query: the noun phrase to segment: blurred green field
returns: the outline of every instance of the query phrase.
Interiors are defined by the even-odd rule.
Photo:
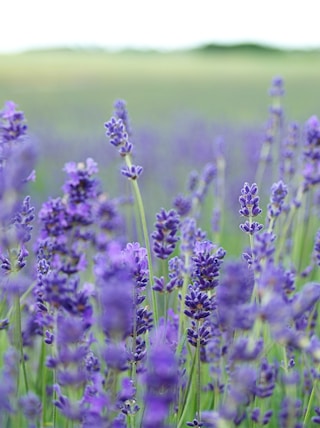
[[[104,120],[110,116],[113,101],[120,97],[126,99],[134,122],[138,124],[153,123],[163,126],[173,120],[176,114],[191,113],[211,120],[226,121],[233,123],[256,122],[265,120],[268,103],[267,89],[273,76],[280,75],[285,79],[286,88],[285,109],[290,118],[301,121],[320,110],[320,52],[282,52],[268,53],[223,51],[212,53],[193,52],[171,53],[117,53],[69,51],[52,51],[0,56],[0,104],[11,98],[26,112],[31,129],[50,128],[64,135],[98,135]]]

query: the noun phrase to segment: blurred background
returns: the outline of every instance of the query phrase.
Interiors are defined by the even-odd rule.
[[[2,4],[0,34],[0,110],[6,100],[13,100],[26,115],[30,133],[38,149],[37,181],[31,190],[40,203],[49,196],[58,196],[64,179],[63,166],[66,161],[81,161],[90,156],[98,162],[105,189],[113,196],[125,191],[125,183],[119,172],[121,161],[116,150],[110,146],[105,136],[104,124],[112,115],[114,101],[120,98],[126,100],[134,133],[135,162],[145,168],[141,181],[150,217],[162,206],[168,208],[177,193],[185,191],[188,175],[193,170],[201,170],[221,149],[226,157],[228,180],[235,189],[232,195],[237,205],[237,195],[244,181],[252,179],[263,139],[270,101],[268,90],[274,76],[281,76],[285,83],[284,110],[286,120],[303,124],[311,115],[320,113],[320,34],[318,30],[317,0],[306,0],[297,7],[289,2],[242,0],[227,1],[201,0],[195,3],[176,0],[145,0],[113,2],[107,0],[75,1],[17,0]]]

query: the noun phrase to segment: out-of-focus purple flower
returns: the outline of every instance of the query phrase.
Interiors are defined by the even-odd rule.
[[[318,117],[314,115],[310,117],[306,123],[306,137],[305,154],[313,159],[319,159],[320,157],[320,123]]]
[[[114,236],[118,236],[123,233],[124,227],[124,220],[119,211],[119,207],[120,201],[114,199],[110,199],[104,194],[100,194],[98,197],[98,203],[94,207],[95,213],[94,211],[95,220],[98,224],[100,231],[95,237],[95,243],[99,250],[105,248],[107,244]]]
[[[206,233],[197,227],[196,220],[192,217],[187,217],[182,221],[180,229],[181,229],[181,252],[186,253],[192,254],[196,242],[206,239]]]
[[[183,286],[184,276],[184,263],[182,259],[177,256],[172,258],[169,261],[169,270],[168,277],[169,275],[168,291],[174,289],[175,287],[180,288]]]
[[[304,146],[304,170],[303,170],[305,190],[310,186],[320,183],[320,168],[319,164],[320,154],[320,124],[319,120],[317,116],[312,116],[306,123],[306,138]]]
[[[143,171],[143,167],[138,165],[131,165],[130,167],[128,166],[124,166],[121,170],[122,175],[123,175],[129,179],[133,180],[137,180],[142,173]]]
[[[256,395],[261,398],[270,397],[273,393],[276,386],[276,382],[278,373],[278,367],[277,363],[269,364],[266,358],[263,358],[261,362],[255,391]]]
[[[96,179],[91,177],[98,172],[98,167],[96,162],[92,158],[88,158],[85,164],[81,162],[77,163],[74,162],[70,162],[65,165],[64,170],[67,174],[68,177],[64,184],[62,188],[65,193],[68,197],[68,203],[73,204],[77,204],[85,202],[88,199],[97,198],[97,187],[98,183]]]
[[[314,248],[314,255],[317,265],[320,266],[320,228],[315,235]]]
[[[129,141],[129,137],[124,123],[122,119],[118,118],[112,117],[109,121],[104,124],[106,131],[106,136],[109,137],[111,144],[118,148],[118,150],[121,156],[125,156],[131,153],[132,149],[132,145]]]
[[[161,337],[161,332],[158,332],[159,335],[152,344],[149,354],[147,369],[144,379],[145,387],[146,385],[145,402],[146,406],[143,418],[142,425],[145,428],[162,427],[166,426],[165,423],[170,411],[171,406],[174,402],[178,385],[178,367],[174,352],[171,348]]]
[[[320,297],[320,283],[309,283],[304,285],[300,291],[296,294],[292,300],[291,304],[292,314],[295,319],[299,317],[314,307],[315,304],[319,301]]]
[[[263,349],[263,340],[260,339],[256,341],[244,337],[240,337],[234,341],[232,345],[230,357],[232,361],[249,361],[257,359]]]
[[[134,300],[134,291],[135,287],[134,280],[130,263],[131,257],[128,258],[128,263],[125,263],[125,255],[120,246],[115,243],[115,245],[110,245],[105,253],[97,255],[95,259],[95,272],[97,284],[97,296],[101,310],[100,323],[101,327],[107,338],[116,342],[121,342],[132,333],[135,301]]]
[[[42,410],[42,406],[39,397],[32,392],[29,392],[27,395],[23,396],[19,399],[19,405],[21,405],[22,410],[29,422],[36,422],[36,420],[40,417]]]
[[[189,214],[191,210],[192,206],[192,202],[190,197],[181,195],[183,194],[178,194],[175,198],[173,202],[173,205],[177,212],[180,216],[185,216]]]
[[[316,406],[314,409],[316,414],[316,416],[313,416],[311,419],[312,422],[318,424],[320,424],[320,407]]]
[[[140,289],[144,289],[148,283],[149,277],[149,272],[147,252],[146,248],[139,246],[141,245],[137,242],[133,243],[128,243],[124,250],[125,257],[128,262],[129,260],[129,266],[132,270],[133,276],[136,282],[136,286]]]
[[[153,250],[157,257],[163,259],[167,259],[171,255],[175,248],[177,242],[179,238],[177,236],[178,228],[180,223],[179,216],[176,211],[172,209],[167,211],[162,208],[156,216],[157,222],[156,220],[155,226],[156,230],[151,235],[154,241],[153,246]]]
[[[244,262],[230,262],[225,265],[222,275],[220,284],[217,288],[217,308],[220,326],[224,329],[232,330],[237,329],[246,329],[251,328],[255,319],[255,309],[249,304],[251,297],[254,283],[253,272]]]
[[[284,204],[284,200],[288,193],[288,189],[286,185],[284,184],[282,180],[278,182],[273,184],[271,188],[271,192],[270,203],[268,204],[267,211],[269,219],[274,218],[279,216],[282,210],[283,204]]]
[[[282,147],[282,155],[280,159],[280,176],[284,178],[289,184],[296,171],[296,150],[298,146],[299,142],[300,134],[300,128],[298,124],[293,122],[288,125],[287,137],[283,140]]]
[[[71,228],[71,216],[67,212],[65,204],[61,198],[57,198],[53,199],[51,198],[46,202],[44,203],[39,211],[38,216],[42,224],[42,227],[40,231],[40,238],[45,241],[48,237],[53,238],[58,241],[65,242],[65,231]],[[56,248],[52,249],[55,250]]]
[[[129,353],[124,344],[120,342],[116,343],[108,342],[103,353],[103,356],[108,368],[118,372],[127,370],[129,366],[128,362],[129,360]]]
[[[221,408],[220,413],[225,419],[230,420],[237,420],[241,419],[247,415],[240,410],[242,405],[248,406],[254,397],[255,393],[255,388],[257,377],[256,371],[253,367],[245,365],[241,365],[236,367],[233,372],[230,373],[230,387],[228,396],[225,402]]]
[[[279,428],[289,428],[289,426],[293,428],[302,428],[304,423],[300,422],[302,415],[302,404],[300,400],[295,399],[292,397],[286,396],[282,401],[280,410],[278,416],[278,420]]]
[[[272,97],[273,101],[269,109],[271,116],[271,124],[270,129],[271,129],[275,127],[274,121],[276,120],[281,122],[283,117],[283,110],[281,106],[280,101],[281,98],[284,94],[284,82],[282,78],[278,76],[277,76],[273,78],[271,87],[269,90],[269,95]],[[274,129],[271,133],[272,134],[274,133]]]
[[[204,199],[207,194],[209,187],[214,178],[216,174],[216,167],[213,163],[209,163],[207,164],[206,164],[199,178],[196,189],[193,191],[192,196],[201,203],[202,203]]]
[[[268,410],[263,414],[265,415],[261,415],[261,412],[259,408],[254,408],[252,411],[251,416],[251,420],[260,425],[264,426],[268,425],[269,422],[273,414],[273,412],[272,410]]]
[[[26,135],[27,130],[27,126],[25,122],[25,117],[23,112],[16,109],[17,105],[12,101],[7,101],[5,104],[4,109],[0,111],[0,144],[16,141],[22,137]]]
[[[54,384],[54,389],[56,392],[57,399],[54,400],[53,403],[67,419],[80,422],[82,421],[85,415],[85,410],[81,402],[72,402],[67,395],[62,394],[61,389],[58,384]]]
[[[271,86],[269,90],[269,95],[272,97],[281,97],[283,96],[285,92],[284,87],[284,83],[283,78],[279,76],[275,76],[272,80],[272,82]]]
[[[191,171],[189,175],[188,180],[187,187],[190,192],[194,192],[198,184],[199,180],[199,175],[197,171]]]
[[[7,414],[14,413],[14,408],[15,408],[13,400],[15,400],[17,392],[16,390],[18,375],[19,363],[20,356],[15,348],[10,347],[5,350],[2,367],[2,371],[0,379],[0,423],[4,420],[1,418]]]
[[[7,274],[13,270],[17,271],[22,269],[26,264],[26,258],[28,257],[29,253],[26,247],[26,243],[31,240],[31,232],[33,228],[32,223],[34,219],[34,207],[31,206],[30,201],[30,196],[27,196],[21,205],[17,210],[8,224],[7,223],[5,233],[1,234],[0,243],[0,269]]]
[[[127,103],[123,100],[119,99],[115,101],[113,105],[114,109],[114,116],[119,119],[121,119],[126,129],[128,136],[131,137],[132,133],[131,125],[130,123],[130,119],[127,107]]]

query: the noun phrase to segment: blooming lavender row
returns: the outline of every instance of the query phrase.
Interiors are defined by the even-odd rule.
[[[229,217],[223,201],[221,153],[203,168],[202,172],[191,172],[186,193],[175,196],[172,207],[160,209],[156,216],[153,233],[148,231],[138,180],[143,167],[132,164],[134,148],[133,131],[125,102],[119,99],[115,104],[114,115],[105,125],[107,139],[118,151],[123,162],[122,175],[131,181],[136,206],[133,231],[128,222],[132,208],[123,198],[110,198],[99,178],[99,166],[91,157],[82,162],[69,162],[64,166],[65,180],[60,196],[44,201],[36,216],[27,188],[35,178],[34,167],[35,153],[28,137],[24,115],[12,101],[6,104],[0,115],[1,190],[0,195],[1,217],[0,249],[1,275],[0,297],[0,426],[7,427],[167,427],[294,427],[320,425],[319,389],[320,339],[318,312],[320,293],[319,273],[320,259],[319,211],[314,202],[319,188],[317,147],[320,140],[320,122],[314,115],[298,133],[296,124],[288,126],[288,135],[284,135],[284,119],[281,102],[284,92],[282,78],[275,78],[270,93],[272,98],[270,134],[267,153],[279,139],[281,159],[266,201],[261,195],[261,168],[254,183],[245,182],[239,192],[240,216],[245,218],[237,235],[228,233]],[[213,230],[206,229],[208,205],[213,216],[217,211],[227,219]],[[242,253],[231,256],[233,240],[243,242]],[[301,163],[293,164],[294,152],[301,150]],[[220,236],[219,241],[214,242],[212,236]]]

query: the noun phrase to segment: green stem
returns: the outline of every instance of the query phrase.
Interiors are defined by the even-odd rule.
[[[186,389],[187,393],[183,402],[181,406],[179,406],[178,419],[178,421],[177,428],[181,428],[184,424],[184,419],[190,407],[191,400],[194,398],[193,390],[191,387],[192,382],[194,377],[193,375],[196,364],[197,356],[197,351],[196,353],[195,351],[194,356],[192,363],[191,370],[190,370],[188,383]],[[181,411],[182,409],[182,413],[181,415]]]
[[[198,335],[196,352],[196,356],[197,362],[196,361],[197,366],[196,381],[196,392],[197,396],[196,403],[196,412],[197,418],[200,423],[201,419],[201,369],[200,348],[199,327],[199,322],[198,320],[197,325]]]
[[[303,426],[307,426],[307,422],[308,422],[310,416],[311,408],[313,401],[315,393],[315,388],[317,380],[315,380],[309,397],[307,408],[305,414],[304,420],[303,422]]]
[[[189,273],[191,256],[190,252],[186,252],[185,255],[185,260],[183,278],[183,283],[181,289],[181,299],[180,306],[179,327],[179,340],[182,335],[183,335],[184,329],[185,317],[186,317],[183,311],[185,298],[187,293],[189,282]]]
[[[153,269],[151,255],[151,250],[146,219],[143,201],[137,180],[131,180],[132,182],[134,192],[140,215],[141,224],[143,232],[146,250],[147,250],[147,254],[149,267],[149,279],[151,290],[153,310],[155,323],[157,323],[158,319],[158,310],[157,305],[156,292],[152,288],[154,274],[153,276]],[[132,164],[130,157],[126,156],[125,158],[127,166],[130,168]]]
[[[23,374],[26,393],[29,389],[28,384],[28,379],[27,375],[25,362],[23,350],[22,333],[21,326],[21,317],[20,298],[18,294],[14,299],[14,314],[15,312],[14,321],[14,326],[15,326],[14,330],[13,339],[14,345],[18,352],[20,356]],[[18,369],[17,390],[18,392],[19,386],[19,371]]]
[[[46,402],[47,392],[46,394],[47,372],[47,368],[45,364],[46,349],[46,345],[44,341],[45,340],[42,340],[41,347],[41,351],[38,370],[39,376],[39,380],[41,387],[41,391],[42,413],[42,424],[45,428],[47,415],[46,408],[47,410]]]

